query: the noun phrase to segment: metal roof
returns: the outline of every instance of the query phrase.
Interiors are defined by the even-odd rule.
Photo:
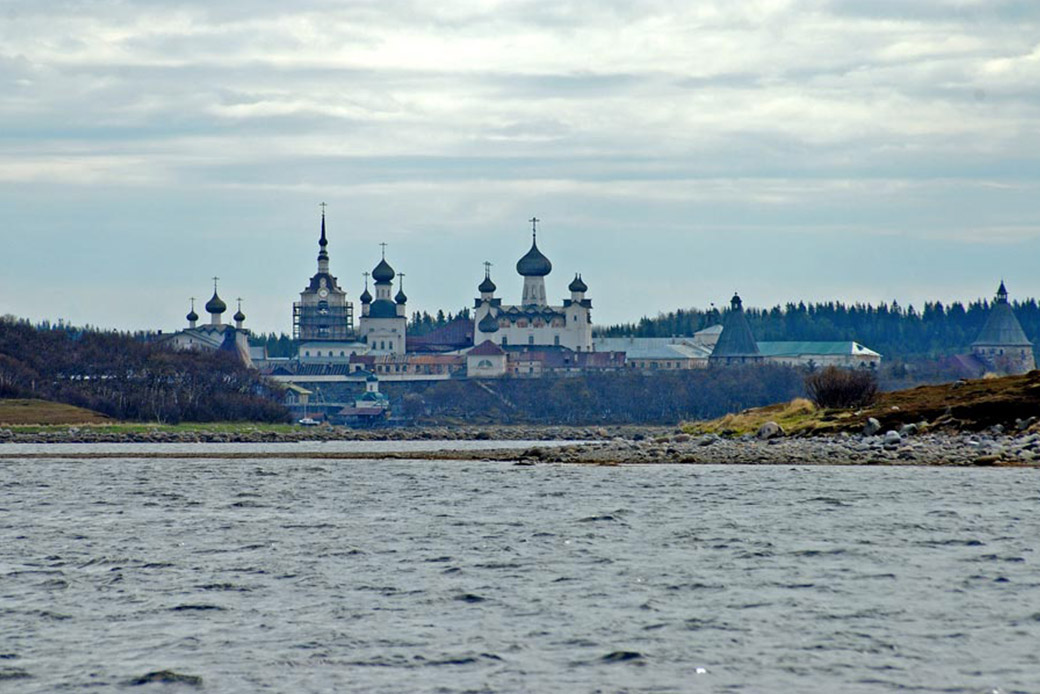
[[[994,303],[984,326],[973,346],[1031,346],[1031,342],[1027,338],[1009,303],[1005,300]]]
[[[760,354],[765,357],[824,355],[831,356],[836,355],[859,356],[881,356],[880,354],[854,341],[767,341],[756,343]]]
[[[693,342],[688,338],[638,338],[634,337],[620,338],[610,338],[595,338],[594,343],[596,351],[606,351],[625,352],[627,359],[651,360],[700,359],[706,359],[710,354],[711,350]]]

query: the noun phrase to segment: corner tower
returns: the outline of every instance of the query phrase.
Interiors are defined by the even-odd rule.
[[[300,301],[293,304],[293,338],[301,341],[332,340],[342,341],[350,339],[354,336],[353,315],[353,305],[347,298],[346,292],[340,288],[336,277],[331,276],[329,266],[328,241],[326,233],[325,206],[322,202],[322,209],[317,272],[310,280],[308,285],[300,295]]]
[[[731,309],[726,313],[723,323],[723,329],[709,358],[709,365],[728,365],[748,363],[759,363],[763,359],[746,318],[739,295],[735,293],[731,300]]]
[[[996,297],[986,321],[978,337],[971,345],[973,354],[990,370],[1004,374],[1021,374],[1036,369],[1036,364],[1032,344],[1026,336],[1008,300],[1008,294],[1004,283],[1002,280],[997,291]]]

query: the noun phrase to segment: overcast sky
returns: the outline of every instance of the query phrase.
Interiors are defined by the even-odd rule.
[[[811,300],[918,303],[990,296],[1003,276],[1014,299],[1040,293],[1040,2],[1033,0],[535,0],[529,1],[285,0],[0,0],[0,313],[127,329],[180,327],[191,296],[207,300],[216,274],[228,305],[241,296],[249,328],[289,332],[292,302],[315,269],[321,201],[327,202],[332,270],[354,301],[386,241],[388,262],[404,273],[410,311],[470,306],[487,260],[505,303],[518,302],[522,285],[514,264],[530,245],[528,217],[542,218],[539,245],[555,265],[546,290],[558,300],[576,271],[584,274],[597,323],[628,321],[676,308],[725,303],[736,289],[750,307]]]

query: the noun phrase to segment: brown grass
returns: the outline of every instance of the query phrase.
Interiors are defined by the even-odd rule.
[[[1025,375],[988,378],[938,385],[922,386],[911,389],[880,394],[874,405],[856,410],[807,409],[813,405],[804,399],[750,410],[709,421],[686,423],[683,428],[693,434],[710,433],[737,435],[756,432],[763,422],[776,421],[789,434],[820,434],[861,431],[868,418],[875,417],[881,424],[883,429],[896,429],[903,424],[926,423],[929,428],[959,431],[980,431],[998,423],[1013,431],[1016,421],[1040,416],[1040,370]],[[1032,430],[1040,429],[1039,423]]]
[[[40,400],[22,399],[0,399],[0,424],[13,426],[32,425],[68,425],[113,423],[111,419],[97,412],[60,403]]]

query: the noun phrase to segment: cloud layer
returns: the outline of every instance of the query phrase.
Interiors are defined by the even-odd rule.
[[[1019,294],[1040,292],[1031,261],[1040,246],[1040,92],[1040,4],[1007,0],[749,0],[742,2],[422,2],[407,0],[272,2],[34,2],[7,3],[0,22],[0,215],[10,267],[0,279],[0,311],[125,327],[175,326],[188,295],[206,292],[206,277],[222,274],[261,330],[288,330],[290,301],[312,271],[317,202],[328,200],[334,268],[353,295],[384,239],[418,309],[453,308],[468,304],[485,258],[496,263],[499,286],[509,301],[511,265],[526,249],[525,219],[535,213],[546,221],[543,245],[559,269],[583,271],[602,321],[629,320],[660,310],[723,301],[738,287],[752,306],[800,298],[943,300],[987,293],[1003,273]],[[56,272],[39,288],[41,242]],[[569,278],[555,277],[558,295]]]

